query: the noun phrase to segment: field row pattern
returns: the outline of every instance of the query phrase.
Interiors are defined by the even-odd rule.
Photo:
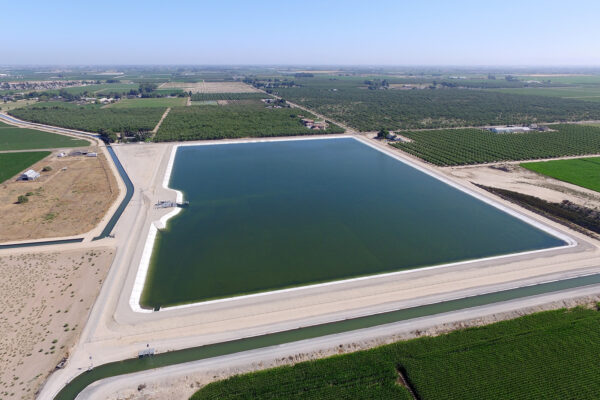
[[[594,154],[600,153],[600,128],[591,126],[568,124],[551,126],[556,131],[507,134],[498,134],[480,129],[457,129],[402,132],[403,136],[410,138],[413,142],[397,142],[392,145],[431,163],[441,166],[461,165],[514,160],[523,160]]]
[[[526,96],[480,90],[459,89],[417,90],[371,90],[354,88],[326,89],[322,88],[300,87],[277,89],[277,93],[287,100],[301,104],[333,119],[341,121],[361,131],[371,131],[385,128],[393,130],[402,129],[455,127],[529,123],[540,122],[556,122],[600,119],[600,109],[594,102],[539,96]]]
[[[296,135],[304,135],[342,132],[344,130],[332,124],[327,131],[311,130],[302,125],[298,117],[292,109],[267,109],[261,106],[259,107],[242,105],[229,105],[224,107],[204,106],[177,107],[172,109],[163,122],[155,138],[158,141],[174,141],[187,140],[277,136]]]
[[[32,122],[92,132],[126,132],[149,131],[153,129],[160,119],[166,108],[157,107],[147,108],[114,108],[83,107],[34,105],[32,106],[11,110],[10,114],[21,119]]]
[[[426,400],[443,399],[477,400],[482,399],[536,399],[547,398],[596,399],[600,390],[597,357],[600,352],[600,313],[596,310],[578,308],[540,313],[482,327],[463,330],[436,337],[427,337],[388,345],[373,349],[234,377],[207,385],[193,396],[191,400],[226,399],[337,399],[342,398],[365,399],[411,399],[407,391],[397,383],[397,370],[402,370],[418,398]]]

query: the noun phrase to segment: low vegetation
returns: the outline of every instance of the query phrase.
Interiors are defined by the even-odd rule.
[[[166,108],[162,107],[128,108],[101,108],[97,105],[79,106],[71,103],[55,102],[45,102],[13,110],[9,113],[16,117],[27,121],[74,129],[100,133],[107,132],[107,133],[149,131],[153,129],[160,119]]]
[[[274,109],[267,109],[261,104],[233,104],[224,107],[206,106],[194,106],[173,108],[163,122],[155,138],[156,141],[179,141],[186,140],[276,136],[299,135],[304,135],[328,133],[340,133],[344,130],[336,125],[330,124],[327,130],[310,130],[302,124],[299,116],[300,111],[305,117],[312,117],[308,113],[289,108]]]
[[[5,150],[20,150],[39,149],[65,147],[82,147],[91,144],[87,141],[66,136],[32,129],[18,127],[2,124],[0,127],[0,151]]]
[[[568,124],[552,126],[553,131],[506,134],[499,134],[476,128],[466,129],[431,130],[402,132],[402,136],[409,138],[412,142],[397,142],[392,145],[436,165],[446,166],[472,164],[513,160],[522,160],[593,154],[600,153],[600,128],[591,126]]]
[[[556,179],[570,183],[589,189],[600,192],[600,157],[595,157],[591,158],[585,158],[528,163],[520,164],[525,168]]]
[[[21,172],[42,159],[51,154],[49,151],[40,151],[36,152],[27,152],[5,153],[0,153],[0,183],[1,183]]]
[[[600,352],[600,312],[594,309],[575,308],[570,310],[560,310],[539,313],[482,327],[467,329],[436,337],[426,337],[392,344],[369,350],[237,376],[207,385],[192,396],[191,400],[226,399],[380,399],[384,398],[413,399],[406,386],[414,392],[414,398],[427,400],[442,399],[533,399],[552,398],[595,399],[600,391],[600,381],[597,377],[597,356]]]

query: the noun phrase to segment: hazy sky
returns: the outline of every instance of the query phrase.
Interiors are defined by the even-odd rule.
[[[312,64],[391,65],[600,65],[600,0],[441,1],[411,0],[330,1],[326,0],[280,1],[245,0],[183,1],[124,0],[116,1],[16,1],[0,0],[0,23],[3,37],[0,64]]]

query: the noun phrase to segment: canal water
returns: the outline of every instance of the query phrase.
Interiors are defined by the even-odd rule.
[[[101,365],[76,377],[58,394],[55,400],[72,400],[88,385],[98,380],[113,376],[214,357],[307,339],[408,320],[416,318],[480,306],[579,287],[600,284],[600,274],[591,275],[519,288],[421,306],[404,309],[368,316],[270,334],[165,353],[142,359],[132,359]]]

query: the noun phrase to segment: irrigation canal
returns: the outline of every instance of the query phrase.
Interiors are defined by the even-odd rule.
[[[118,207],[98,237],[93,237],[93,241],[108,237],[121,216],[132,197],[134,192],[134,187],[128,175],[124,169],[111,145],[107,143],[106,147],[126,187],[126,194]],[[34,128],[39,127],[48,128],[70,134],[83,135],[100,139],[100,135],[83,132],[79,131],[32,123],[15,119],[4,114],[0,114],[0,118],[10,122],[28,125]],[[82,242],[84,238],[76,238],[74,239],[68,239],[48,241],[41,241],[4,245],[0,245],[0,249],[43,246],[50,245]]]
[[[156,368],[220,356],[308,339],[366,328],[459,310],[543,294],[592,285],[600,283],[600,274],[586,276],[551,282],[475,296],[431,304],[346,320],[242,339],[159,354],[152,357],[131,359],[100,365],[89,371],[84,372],[75,378],[63,388],[54,399],[60,400],[75,399],[82,390],[93,382],[106,378]]]

